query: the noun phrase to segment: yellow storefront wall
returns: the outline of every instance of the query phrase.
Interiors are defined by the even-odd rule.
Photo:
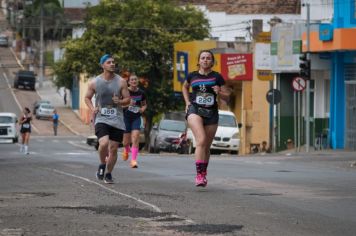
[[[183,42],[179,42],[174,44],[174,65],[173,88],[175,92],[181,92],[182,90],[182,86],[183,82],[178,80],[178,74],[177,63],[179,67],[179,65],[177,57],[177,52],[179,52],[186,53],[187,57],[187,61],[185,62],[188,67],[187,73],[197,70],[198,56],[200,51],[206,49],[211,49],[216,48],[217,44],[215,40],[210,40],[208,41],[199,41]],[[213,70],[220,71],[220,67],[216,63]],[[218,58],[215,57],[215,61],[218,62]],[[179,60],[180,64],[183,61]],[[181,76],[184,77],[184,75]]]
[[[269,82],[257,79],[257,72],[258,71],[254,70],[254,79],[251,81],[244,81],[243,86],[243,96],[241,120],[243,124],[241,131],[241,141],[240,154],[246,154],[251,153],[251,148],[254,146],[258,146],[261,152],[263,142],[266,142],[268,149],[269,141],[269,105],[266,99],[266,94],[269,89]]]
[[[241,148],[241,153],[251,153],[253,147],[258,147],[260,151],[265,151],[270,147],[269,138],[269,125],[270,121],[269,110],[269,103],[267,102],[266,95],[270,87],[270,81],[273,81],[274,76],[270,70],[256,70],[254,67],[253,74],[253,79],[250,84],[244,82],[244,98],[245,98],[242,109],[242,119],[244,123],[244,126],[242,130],[242,135],[245,136]],[[271,41],[271,32],[261,32],[256,39],[255,43],[265,43],[269,44]],[[259,54],[254,52],[254,61],[258,62],[255,56]],[[254,50],[256,50],[256,46],[254,46]],[[265,146],[262,144],[265,143]]]
[[[227,81],[227,85],[232,88],[233,91],[232,100],[229,105],[222,103],[219,104],[220,108],[224,110],[231,110],[236,116],[239,122],[243,123],[240,131],[241,139],[240,154],[246,154],[250,153],[251,145],[258,144],[261,148],[263,140],[268,143],[269,131],[269,107],[265,96],[269,88],[269,82],[257,79],[256,71],[254,69],[252,81]],[[191,72],[197,69],[198,55],[202,49],[214,49],[217,45],[215,41],[191,41],[193,42],[175,43],[174,48],[174,92],[181,92],[182,88],[182,82],[178,80],[177,61],[177,52],[185,52],[187,56],[187,64],[188,69],[187,73]],[[213,69],[216,71],[221,72],[221,54],[215,54],[215,65]]]
[[[85,74],[80,74],[79,89],[79,114],[81,119],[85,124],[89,124],[91,120],[91,113],[85,103],[85,94],[86,94],[90,79],[86,78]]]

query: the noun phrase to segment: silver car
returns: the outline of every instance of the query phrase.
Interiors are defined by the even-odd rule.
[[[44,100],[40,100],[36,101],[33,105],[33,114],[36,115],[36,111],[39,107],[41,104],[51,104],[50,101]]]
[[[159,123],[154,125],[150,133],[150,137],[149,152],[152,153],[159,153],[161,150],[166,151],[171,151],[171,149],[172,141],[180,137],[182,133],[185,133],[187,129],[187,125],[185,121],[181,120],[162,119]]]
[[[39,119],[44,118],[48,119],[52,117],[53,115],[54,109],[55,109],[52,105],[43,103],[44,104],[40,104],[38,108],[36,110],[36,118]]]
[[[0,35],[0,46],[3,47],[8,47],[9,43],[8,41],[8,37],[4,35]]]

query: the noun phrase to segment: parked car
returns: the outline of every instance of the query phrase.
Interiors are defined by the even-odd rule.
[[[49,104],[50,106],[51,102],[50,101],[44,100],[40,100],[36,101],[33,105],[33,114],[36,115],[36,110],[38,109],[41,104]]]
[[[50,104],[42,103],[42,105],[41,103],[36,111],[36,119],[46,118],[47,119],[51,118],[53,114],[55,108],[51,105]]]
[[[18,133],[16,127],[17,121],[18,123],[17,117],[14,113],[0,112],[0,139],[4,139],[9,140],[14,143],[18,142]]]
[[[239,149],[240,145],[240,135],[239,128],[242,126],[237,121],[235,116],[233,112],[219,110],[219,119],[218,128],[211,146],[210,149],[211,151],[222,152],[229,152],[233,154],[238,154]],[[187,134],[189,142],[189,153],[194,153],[196,144],[193,134],[190,128],[188,128]]]
[[[19,71],[15,73],[14,82],[14,88],[19,88],[20,86],[24,88],[29,88],[33,90],[35,90],[36,80],[36,76],[34,72],[32,71],[23,70],[19,70]]]
[[[172,145],[176,139],[181,137],[182,133],[185,133],[187,130],[187,125],[185,121],[183,120],[177,120],[167,119],[167,117],[163,117],[158,124],[154,124],[153,128],[151,130],[150,135],[149,152],[152,153],[159,153],[161,150],[166,151],[172,151]]]
[[[8,47],[9,43],[8,38],[6,35],[0,35],[0,46],[3,47]]]

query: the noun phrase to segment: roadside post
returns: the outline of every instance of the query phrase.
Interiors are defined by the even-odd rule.
[[[278,89],[271,89],[267,91],[266,98],[267,100],[270,104],[270,144],[272,144],[272,152],[275,152],[276,150],[275,136],[274,121],[274,105],[276,105],[280,103],[282,98],[281,93]]]
[[[305,90],[306,86],[306,80],[301,77],[295,77],[292,82],[292,86],[294,90],[293,94],[294,96],[294,136],[295,148],[296,152],[300,152],[301,136],[300,132],[301,130],[302,124],[301,117],[301,101],[300,103],[301,93]]]

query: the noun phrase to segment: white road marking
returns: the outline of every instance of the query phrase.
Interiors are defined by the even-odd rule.
[[[130,195],[120,192],[105,186],[101,184],[86,178],[69,173],[65,172],[55,169],[51,169],[45,168],[59,174],[65,175],[79,179],[80,179],[89,183],[97,185],[102,188],[110,192],[123,196],[136,201],[142,204],[154,209],[154,211],[161,213],[162,211],[161,209],[153,204],[146,202],[140,199]]]
[[[57,153],[52,153],[52,155],[58,155],[62,156],[67,155],[88,155],[88,153],[86,152],[55,152]]]

